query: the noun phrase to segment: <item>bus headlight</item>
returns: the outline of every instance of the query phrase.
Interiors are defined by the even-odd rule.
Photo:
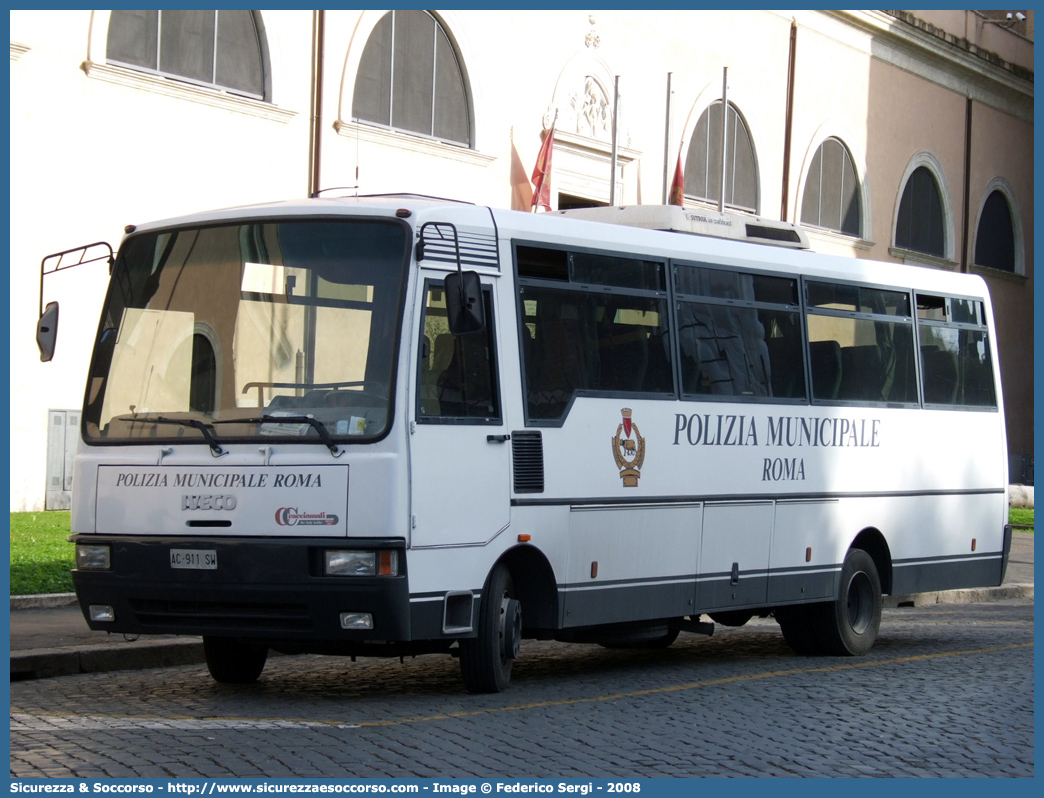
[[[330,576],[398,576],[398,552],[393,550],[367,551],[343,550],[325,550],[324,555],[324,574]]]
[[[76,544],[76,566],[78,570],[109,570],[111,566],[111,550],[109,545],[82,544]]]

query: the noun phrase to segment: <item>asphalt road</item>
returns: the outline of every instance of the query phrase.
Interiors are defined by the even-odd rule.
[[[572,777],[805,776],[1033,776],[1033,603],[1030,598],[987,603],[887,609],[875,650],[863,658],[805,658],[793,656],[772,620],[755,621],[740,629],[718,628],[712,638],[683,634],[669,650],[655,652],[625,651],[545,642],[525,644],[508,692],[474,697],[463,690],[456,661],[446,657],[358,661],[310,656],[272,658],[256,686],[232,687],[215,684],[200,665],[80,675],[11,683],[10,775],[24,777]]]

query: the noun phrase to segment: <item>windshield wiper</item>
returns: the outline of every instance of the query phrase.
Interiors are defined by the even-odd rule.
[[[265,414],[257,417],[233,419],[215,421],[214,424],[275,423],[306,424],[315,430],[322,443],[326,446],[334,457],[339,457],[343,452],[333,440],[324,424],[312,415],[308,414],[298,415],[271,415]]]
[[[153,419],[146,419],[146,421],[158,423],[172,424],[194,428],[201,432],[214,457],[219,457],[227,454],[214,436],[212,426],[196,419],[178,419],[163,417],[157,417]]]

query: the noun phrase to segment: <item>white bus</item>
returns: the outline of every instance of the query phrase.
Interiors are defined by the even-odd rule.
[[[474,693],[504,690],[522,639],[550,639],[638,647],[669,646],[681,630],[703,632],[773,613],[788,644],[802,654],[860,655],[874,645],[884,594],[1001,584],[1009,550],[1005,432],[990,297],[979,277],[811,253],[801,229],[777,222],[669,207],[612,208],[534,215],[399,194],[380,198],[314,199],[219,211],[129,228],[114,264],[86,387],[72,511],[76,592],[90,628],[124,633],[202,635],[209,672],[217,681],[246,683],[259,677],[269,652],[389,656],[444,652],[459,657],[465,686]],[[44,360],[53,352],[57,307],[48,307],[38,333]]]

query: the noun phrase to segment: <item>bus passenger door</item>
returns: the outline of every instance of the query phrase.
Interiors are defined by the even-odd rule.
[[[417,342],[419,367],[416,375],[410,436],[412,516],[411,548],[484,543],[504,529],[509,523],[510,445],[498,378],[495,321],[492,282],[482,280],[485,326],[483,331],[454,336],[448,329],[443,274],[433,274],[423,281],[419,307],[420,331]]]

